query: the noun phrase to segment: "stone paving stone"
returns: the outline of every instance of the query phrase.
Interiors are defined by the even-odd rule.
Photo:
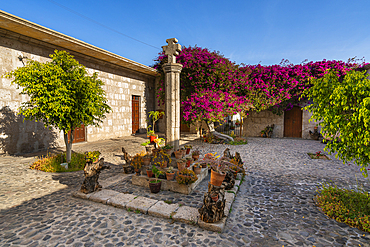
[[[217,232],[221,233],[224,230],[227,218],[228,217],[224,217],[223,219],[217,222],[213,223],[207,223],[199,219],[198,222],[199,227],[200,227],[206,230]]]
[[[98,202],[105,204],[106,204],[107,200],[119,194],[120,193],[116,191],[103,189],[104,190],[97,191],[91,194],[89,198],[88,199],[93,201]]]
[[[227,217],[229,214],[230,209],[234,201],[235,195],[234,193],[230,193],[226,191],[225,194],[225,200],[226,200],[224,212],[225,216]]]
[[[88,200],[89,198],[92,194],[93,193],[87,194],[83,193],[80,191],[76,191],[72,193],[72,196],[83,199]]]
[[[231,153],[239,152],[248,171],[244,181],[241,185],[224,228],[221,234],[200,228],[200,223],[196,226],[153,216],[133,213],[111,206],[74,198],[70,194],[80,188],[83,181],[83,171],[64,173],[47,173],[28,169],[28,164],[22,164],[18,156],[0,156],[0,224],[0,241],[5,246],[18,246],[22,243],[29,243],[28,246],[120,246],[278,246],[353,246],[370,247],[370,234],[331,219],[324,215],[314,203],[313,199],[317,193],[316,189],[323,183],[332,181],[341,188],[356,189],[360,186],[369,191],[369,179],[363,178],[357,166],[346,164],[329,154],[330,160],[312,160],[306,153],[321,151],[326,146],[318,141],[296,139],[248,138],[248,144],[235,146],[225,145],[213,145],[205,143],[189,143],[203,153],[212,152],[222,153],[228,147]],[[124,145],[132,155],[144,149],[140,144],[147,140],[145,133],[143,138],[132,137],[124,141],[116,139],[99,142],[76,145],[76,151],[100,150],[111,168],[100,173],[100,181],[122,174],[123,158],[120,150]],[[134,195],[145,196],[158,200],[168,200],[195,208],[201,206],[203,195],[207,188],[208,181],[203,181],[189,196],[165,191],[154,194],[144,187],[132,189],[131,178],[111,186]],[[35,235],[35,229],[40,232]]]
[[[159,201],[157,200],[156,200],[140,196],[133,198],[135,199],[126,204],[126,208],[129,209],[134,210],[138,210],[143,213],[146,214],[148,213],[148,209],[156,203]]]
[[[126,176],[128,176],[128,174],[124,174],[122,173],[104,180],[100,181],[99,180],[100,185],[104,188],[112,185],[113,184],[118,183],[125,179]]]
[[[176,211],[179,207],[179,204],[169,204],[163,201],[159,201],[151,207],[149,208],[148,213],[148,214],[153,216],[166,218],[170,218],[171,214]]]
[[[120,193],[115,196],[112,197],[107,200],[107,204],[115,207],[122,208],[126,208],[126,205],[137,197],[136,195],[130,194]]]
[[[236,192],[239,190],[240,186],[241,180],[235,180],[235,184],[233,189],[232,190]]]
[[[172,219],[175,219],[173,220],[178,221],[189,224],[197,224],[199,217],[199,213],[197,208],[190,207],[186,206],[180,206],[177,211],[172,214]]]

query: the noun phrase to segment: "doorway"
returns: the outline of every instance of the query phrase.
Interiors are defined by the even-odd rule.
[[[302,136],[302,111],[300,107],[296,106],[294,106],[291,110],[287,111],[284,112],[284,137],[297,137],[301,138]]]
[[[86,140],[85,135],[85,128],[84,124],[81,124],[81,126],[76,128],[75,127],[74,134],[74,138],[72,143],[76,143],[83,142]],[[70,130],[68,133],[68,140],[70,140],[70,136],[71,132]]]
[[[134,96],[133,94],[132,99],[132,134],[136,134],[139,129],[140,121],[140,96]]]

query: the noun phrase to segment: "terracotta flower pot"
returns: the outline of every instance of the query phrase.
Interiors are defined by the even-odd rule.
[[[153,183],[149,182],[149,186],[151,193],[156,193],[160,192],[161,186],[161,181],[157,182],[159,183]]]
[[[190,165],[192,161],[193,160],[187,160],[186,163],[186,167],[190,167]]]
[[[166,168],[168,163],[167,161],[163,161],[160,165],[161,168]]]
[[[175,151],[174,154],[175,154],[175,158],[177,159],[181,159],[182,157],[182,152],[180,151]]]
[[[178,166],[178,170],[181,171],[184,169],[185,169],[186,163],[182,162],[178,162],[177,164]]]
[[[155,136],[149,136],[150,142],[153,143],[154,143],[154,140],[158,138]]]
[[[143,161],[142,162],[144,166],[148,166],[150,164],[151,158],[143,158]]]
[[[212,170],[211,169],[211,174],[210,183],[215,186],[221,186],[223,181],[224,180],[226,175],[225,173],[221,174]]]
[[[141,170],[139,169],[135,169],[136,176],[140,176],[141,172]]]
[[[194,160],[198,160],[199,159],[199,155],[192,155],[192,157]]]
[[[218,199],[218,194],[213,194],[212,196],[211,194],[211,199],[216,202]]]
[[[174,172],[172,173],[166,173],[166,177],[168,181],[172,181],[174,179],[175,173]]]
[[[153,149],[152,150],[152,155],[155,157],[160,151],[160,149],[155,148]]]
[[[198,175],[199,173],[200,175],[202,167],[194,167],[193,170],[194,168],[194,173]]]
[[[153,174],[152,170],[146,170],[147,174],[148,177],[151,178],[152,178],[154,174]]]

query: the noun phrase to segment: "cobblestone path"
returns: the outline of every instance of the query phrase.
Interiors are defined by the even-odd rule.
[[[310,140],[248,138],[249,144],[237,146],[214,145],[191,142],[204,153],[209,151],[222,153],[227,146],[232,152],[239,151],[248,171],[245,181],[241,184],[223,233],[210,232],[197,227],[124,210],[72,197],[71,193],[79,188],[83,178],[83,172],[54,174],[32,171],[27,168],[33,157],[22,157],[0,156],[0,246],[178,246],[334,246],[370,246],[370,234],[337,222],[325,216],[314,204],[313,199],[317,188],[323,182],[333,182],[340,187],[355,188],[360,185],[366,190],[370,190],[369,180],[362,177],[354,165],[345,164],[331,156],[332,160],[311,160],[306,153],[322,151],[324,144]],[[121,147],[129,148],[132,153],[142,150],[140,137],[130,137],[125,140],[119,139],[73,146],[75,151],[100,150],[113,169],[102,171],[101,179],[105,179],[122,173]]]

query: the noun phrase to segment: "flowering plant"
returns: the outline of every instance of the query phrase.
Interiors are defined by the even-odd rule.
[[[142,155],[138,153],[139,154],[137,154],[132,158],[131,163],[131,164],[134,168],[135,169],[140,169],[142,166],[142,157],[143,157]]]
[[[85,158],[87,162],[92,162],[99,158],[99,157],[101,153],[98,151],[92,151],[90,152],[85,152]]]
[[[171,166],[167,169],[166,173],[172,173],[173,171],[173,167]]]
[[[176,179],[179,184],[190,184],[195,182],[198,178],[194,171],[190,170],[185,168],[177,173]]]
[[[305,61],[300,64],[295,65],[286,60],[277,65],[264,66],[260,65],[237,65],[226,58],[218,52],[212,52],[207,49],[198,47],[184,47],[177,57],[177,62],[183,65],[181,74],[180,97],[183,113],[181,121],[187,124],[192,124],[198,121],[223,121],[225,116],[240,113],[245,114],[250,110],[259,111],[269,109],[277,114],[282,114],[284,110],[288,110],[299,102],[299,97],[305,89],[312,87],[311,78],[323,78],[328,69],[335,69],[338,73],[338,78],[346,74],[349,70],[360,66],[360,62],[353,59],[347,62],[339,61],[327,61],[309,62]],[[157,58],[154,67],[162,75],[158,84],[158,100],[164,102],[165,97],[165,87],[163,66],[167,61],[167,57],[162,51]]]
[[[169,150],[173,148],[174,147],[168,144],[167,144],[161,148],[164,150]]]
[[[208,153],[203,160],[199,161],[199,163],[206,163],[210,168],[216,172],[221,173],[226,173],[229,169],[230,171],[230,167],[234,165],[229,160],[229,159],[222,157],[220,159],[220,156],[215,157],[212,153]]]

